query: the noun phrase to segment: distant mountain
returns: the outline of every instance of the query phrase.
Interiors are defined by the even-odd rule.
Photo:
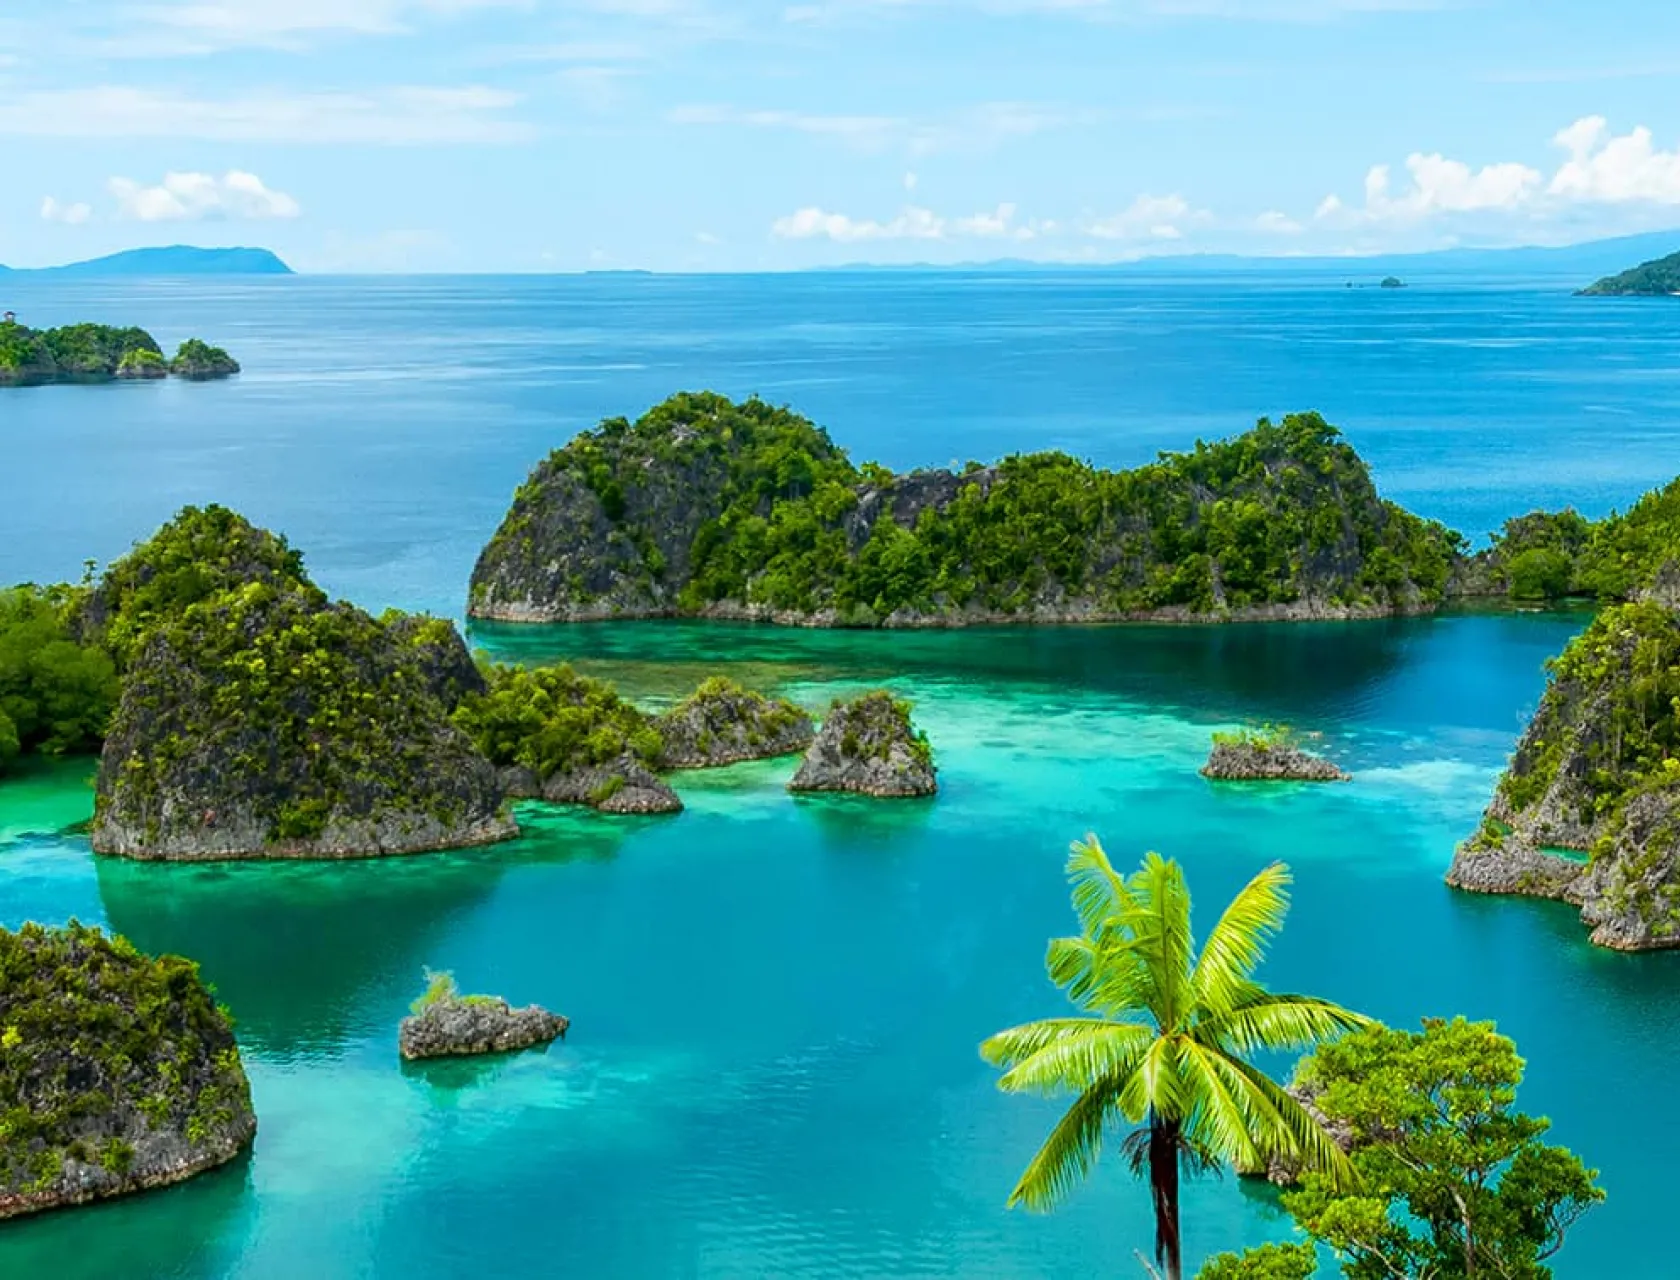
[[[1404,277],[1426,275],[1434,272],[1518,274],[1555,274],[1588,277],[1618,270],[1628,262],[1672,252],[1680,240],[1680,231],[1661,231],[1561,246],[1527,246],[1507,248],[1456,248],[1426,252],[1328,256],[1251,256],[1207,253],[1153,256],[1129,261],[1095,264],[1074,264],[1011,259],[964,263],[951,266],[925,264],[889,267],[858,263],[839,270],[943,270],[999,272],[1120,272],[1151,275],[1233,272],[1316,274],[1348,279],[1367,278],[1374,284],[1384,276]]]
[[[289,275],[293,272],[280,258],[264,248],[200,248],[188,246],[172,246],[131,250],[87,261],[55,267],[25,270],[0,267],[0,274],[50,275],[82,278],[235,275]]]
[[[1642,264],[1634,268],[1606,277],[1579,291],[1582,296],[1664,296],[1680,294],[1680,251]]]

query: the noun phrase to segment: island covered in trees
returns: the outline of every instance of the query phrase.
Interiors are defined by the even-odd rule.
[[[1646,262],[1621,273],[1605,277],[1578,291],[1580,296],[1663,296],[1680,295],[1680,251],[1668,256]]]
[[[173,376],[193,382],[223,379],[241,371],[238,362],[225,351],[193,337],[183,342],[173,358],[166,357],[158,342],[145,329],[86,323],[35,331],[18,321],[11,312],[0,315],[0,387],[161,379]]]

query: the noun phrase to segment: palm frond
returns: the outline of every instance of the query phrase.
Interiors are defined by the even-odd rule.
[[[1321,1174],[1339,1191],[1353,1190],[1358,1184],[1358,1176],[1346,1154],[1300,1102],[1253,1065],[1236,1058],[1219,1056],[1227,1071],[1246,1080],[1257,1095],[1267,1100],[1277,1122],[1270,1133],[1257,1134],[1258,1145],[1266,1155],[1282,1154],[1302,1171]],[[1271,1141],[1287,1134],[1287,1141],[1274,1146]]]
[[[1111,1079],[1119,1089],[1132,1077],[1153,1042],[1153,1030],[1140,1024],[1110,1023],[1068,1020],[1080,1024],[1048,1036],[1038,1048],[1016,1059],[1013,1066],[999,1078],[998,1087],[1007,1092],[1028,1092],[1052,1096],[1085,1091],[1097,1080]],[[1027,1028],[1002,1033],[982,1046],[982,1050],[1002,1038],[1008,1048],[1029,1043],[1044,1033]]]
[[[1135,905],[1121,917],[1120,927],[1137,947],[1153,991],[1147,1003],[1162,1028],[1174,1028],[1193,1006],[1189,982],[1193,945],[1190,920],[1190,896],[1179,864],[1149,851],[1140,868],[1126,882]]]
[[[1152,1111],[1169,1120],[1183,1120],[1189,1113],[1177,1055],[1177,1041],[1171,1037],[1158,1035],[1149,1046],[1130,1077],[1121,1088],[1120,1097],[1121,1109],[1129,1121],[1138,1122]]]
[[[1046,967],[1051,980],[1065,991],[1075,1005],[1112,1018],[1147,1006],[1153,990],[1144,958],[1127,938],[1115,937],[1102,943],[1079,937],[1052,939],[1047,952]]]
[[[1084,935],[1095,942],[1132,906],[1125,879],[1115,871],[1096,834],[1088,834],[1085,841],[1076,841],[1071,846],[1066,872],[1071,888],[1072,902]]]
[[[1216,1011],[1231,1007],[1259,964],[1270,939],[1281,927],[1289,909],[1288,886],[1293,878],[1285,864],[1275,862],[1260,871],[1233,898],[1205,940],[1191,980],[1199,1004]]]
[[[1051,1209],[1083,1180],[1100,1156],[1104,1129],[1115,1107],[1115,1094],[1108,1081],[1097,1081],[1076,1099],[1030,1162],[1007,1201],[1010,1207],[1021,1205],[1031,1210],[1041,1212]]]
[[[1064,1038],[1079,1036],[1116,1024],[1102,1018],[1068,1018],[1046,1019],[1019,1025],[994,1034],[980,1044],[980,1053],[983,1059],[994,1066],[1010,1067]]]
[[[1261,1050],[1292,1051],[1307,1049],[1344,1033],[1372,1025],[1372,1020],[1327,1000],[1295,994],[1272,994],[1256,987],[1226,1011],[1198,1022],[1193,1034],[1198,1042],[1216,1047],[1225,1052],[1246,1054]]]
[[[1181,1045],[1181,1059],[1190,1119],[1185,1128],[1205,1150],[1217,1156],[1219,1162],[1254,1168],[1262,1163],[1259,1146],[1269,1128],[1281,1128],[1281,1122],[1264,1098],[1260,1097],[1239,1077],[1232,1079],[1223,1054],[1186,1040]]]

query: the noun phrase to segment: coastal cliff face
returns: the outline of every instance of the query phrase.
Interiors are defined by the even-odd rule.
[[[847,702],[834,702],[788,789],[794,792],[843,792],[879,798],[910,798],[930,796],[937,792],[937,779],[931,748],[925,735],[913,727],[910,704],[881,690]]]
[[[1150,618],[1183,621],[1353,617],[1426,610],[1442,600],[1459,547],[1457,536],[1380,499],[1360,457],[1316,414],[1304,414],[1128,472],[1104,472],[1061,454],[1017,455],[993,466],[895,475],[872,463],[856,468],[821,429],[788,410],[687,393],[658,406],[634,424],[618,418],[580,436],[536,467],[475,567],[468,606],[472,616],[526,622],[689,616],[823,626],[939,627],[1002,622],[1086,622]]]
[[[152,628],[128,672],[101,759],[92,840],[96,852],[146,859],[340,858],[384,855],[481,844],[513,836],[494,768],[450,721],[416,646],[350,605],[329,603],[317,590],[256,582],[190,606],[178,620]]]
[[[714,678],[705,682],[688,698],[658,718],[657,724],[663,743],[660,762],[664,768],[703,768],[786,755],[806,750],[816,734],[809,714],[784,699],[772,700],[724,678]]]
[[[1624,951],[1680,946],[1680,859],[1675,854],[1680,825],[1680,615],[1658,603],[1646,601],[1607,608],[1553,665],[1550,684],[1475,834],[1459,848],[1446,880],[1465,890],[1555,898],[1579,905],[1595,943]],[[1585,862],[1558,855],[1551,848],[1590,854]]]
[[[256,1128],[247,1082],[228,1020],[218,1009],[192,963],[177,957],[147,958],[123,941],[73,923],[63,930],[27,925],[17,934],[0,930],[0,1204],[0,1219],[168,1185],[221,1165],[249,1146]]]

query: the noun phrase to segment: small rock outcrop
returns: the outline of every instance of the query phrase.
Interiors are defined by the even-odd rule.
[[[1303,749],[1285,736],[1246,733],[1235,735],[1216,735],[1209,758],[1199,772],[1208,779],[1236,781],[1301,781],[1328,782],[1349,780],[1350,776],[1331,761]]]
[[[880,798],[906,798],[930,796],[937,792],[936,771],[930,746],[925,735],[912,726],[910,704],[881,690],[847,702],[835,701],[788,789],[794,792],[845,792]]]
[[[793,754],[807,749],[816,734],[809,714],[785,699],[772,700],[723,677],[705,681],[694,693],[655,721],[663,742],[660,764],[666,768],[704,768]]]
[[[399,1028],[399,1050],[404,1061],[516,1051],[566,1036],[570,1020],[535,1005],[515,1009],[499,997],[459,994],[449,974],[432,974],[428,992],[415,1002],[411,1016],[404,1018]]]
[[[73,923],[63,930],[27,925],[15,933],[0,929],[0,1114],[5,1120],[0,1147],[0,1219],[170,1185],[225,1163],[249,1146],[257,1130],[248,1085],[231,1027],[191,962],[172,955],[150,959],[119,938]]]
[[[169,365],[169,372],[185,380],[194,381],[205,381],[222,379],[240,373],[240,365],[224,349],[207,344],[198,339],[189,339],[181,344],[176,355]]]
[[[583,805],[614,814],[673,813],[683,808],[674,791],[652,772],[662,756],[662,738],[654,722],[605,682],[578,675],[569,665],[532,668],[493,665],[485,674],[486,688],[464,695],[452,718],[497,768],[498,786],[509,799],[539,799],[554,803]]]
[[[1468,891],[1558,899],[1578,905],[1595,944],[1626,951],[1680,947],[1680,770],[1674,765],[1680,746],[1680,615],[1653,599],[1606,608],[1551,666],[1551,681],[1474,835],[1458,847],[1446,883]],[[1579,861],[1550,851],[1559,849],[1590,855]]]

